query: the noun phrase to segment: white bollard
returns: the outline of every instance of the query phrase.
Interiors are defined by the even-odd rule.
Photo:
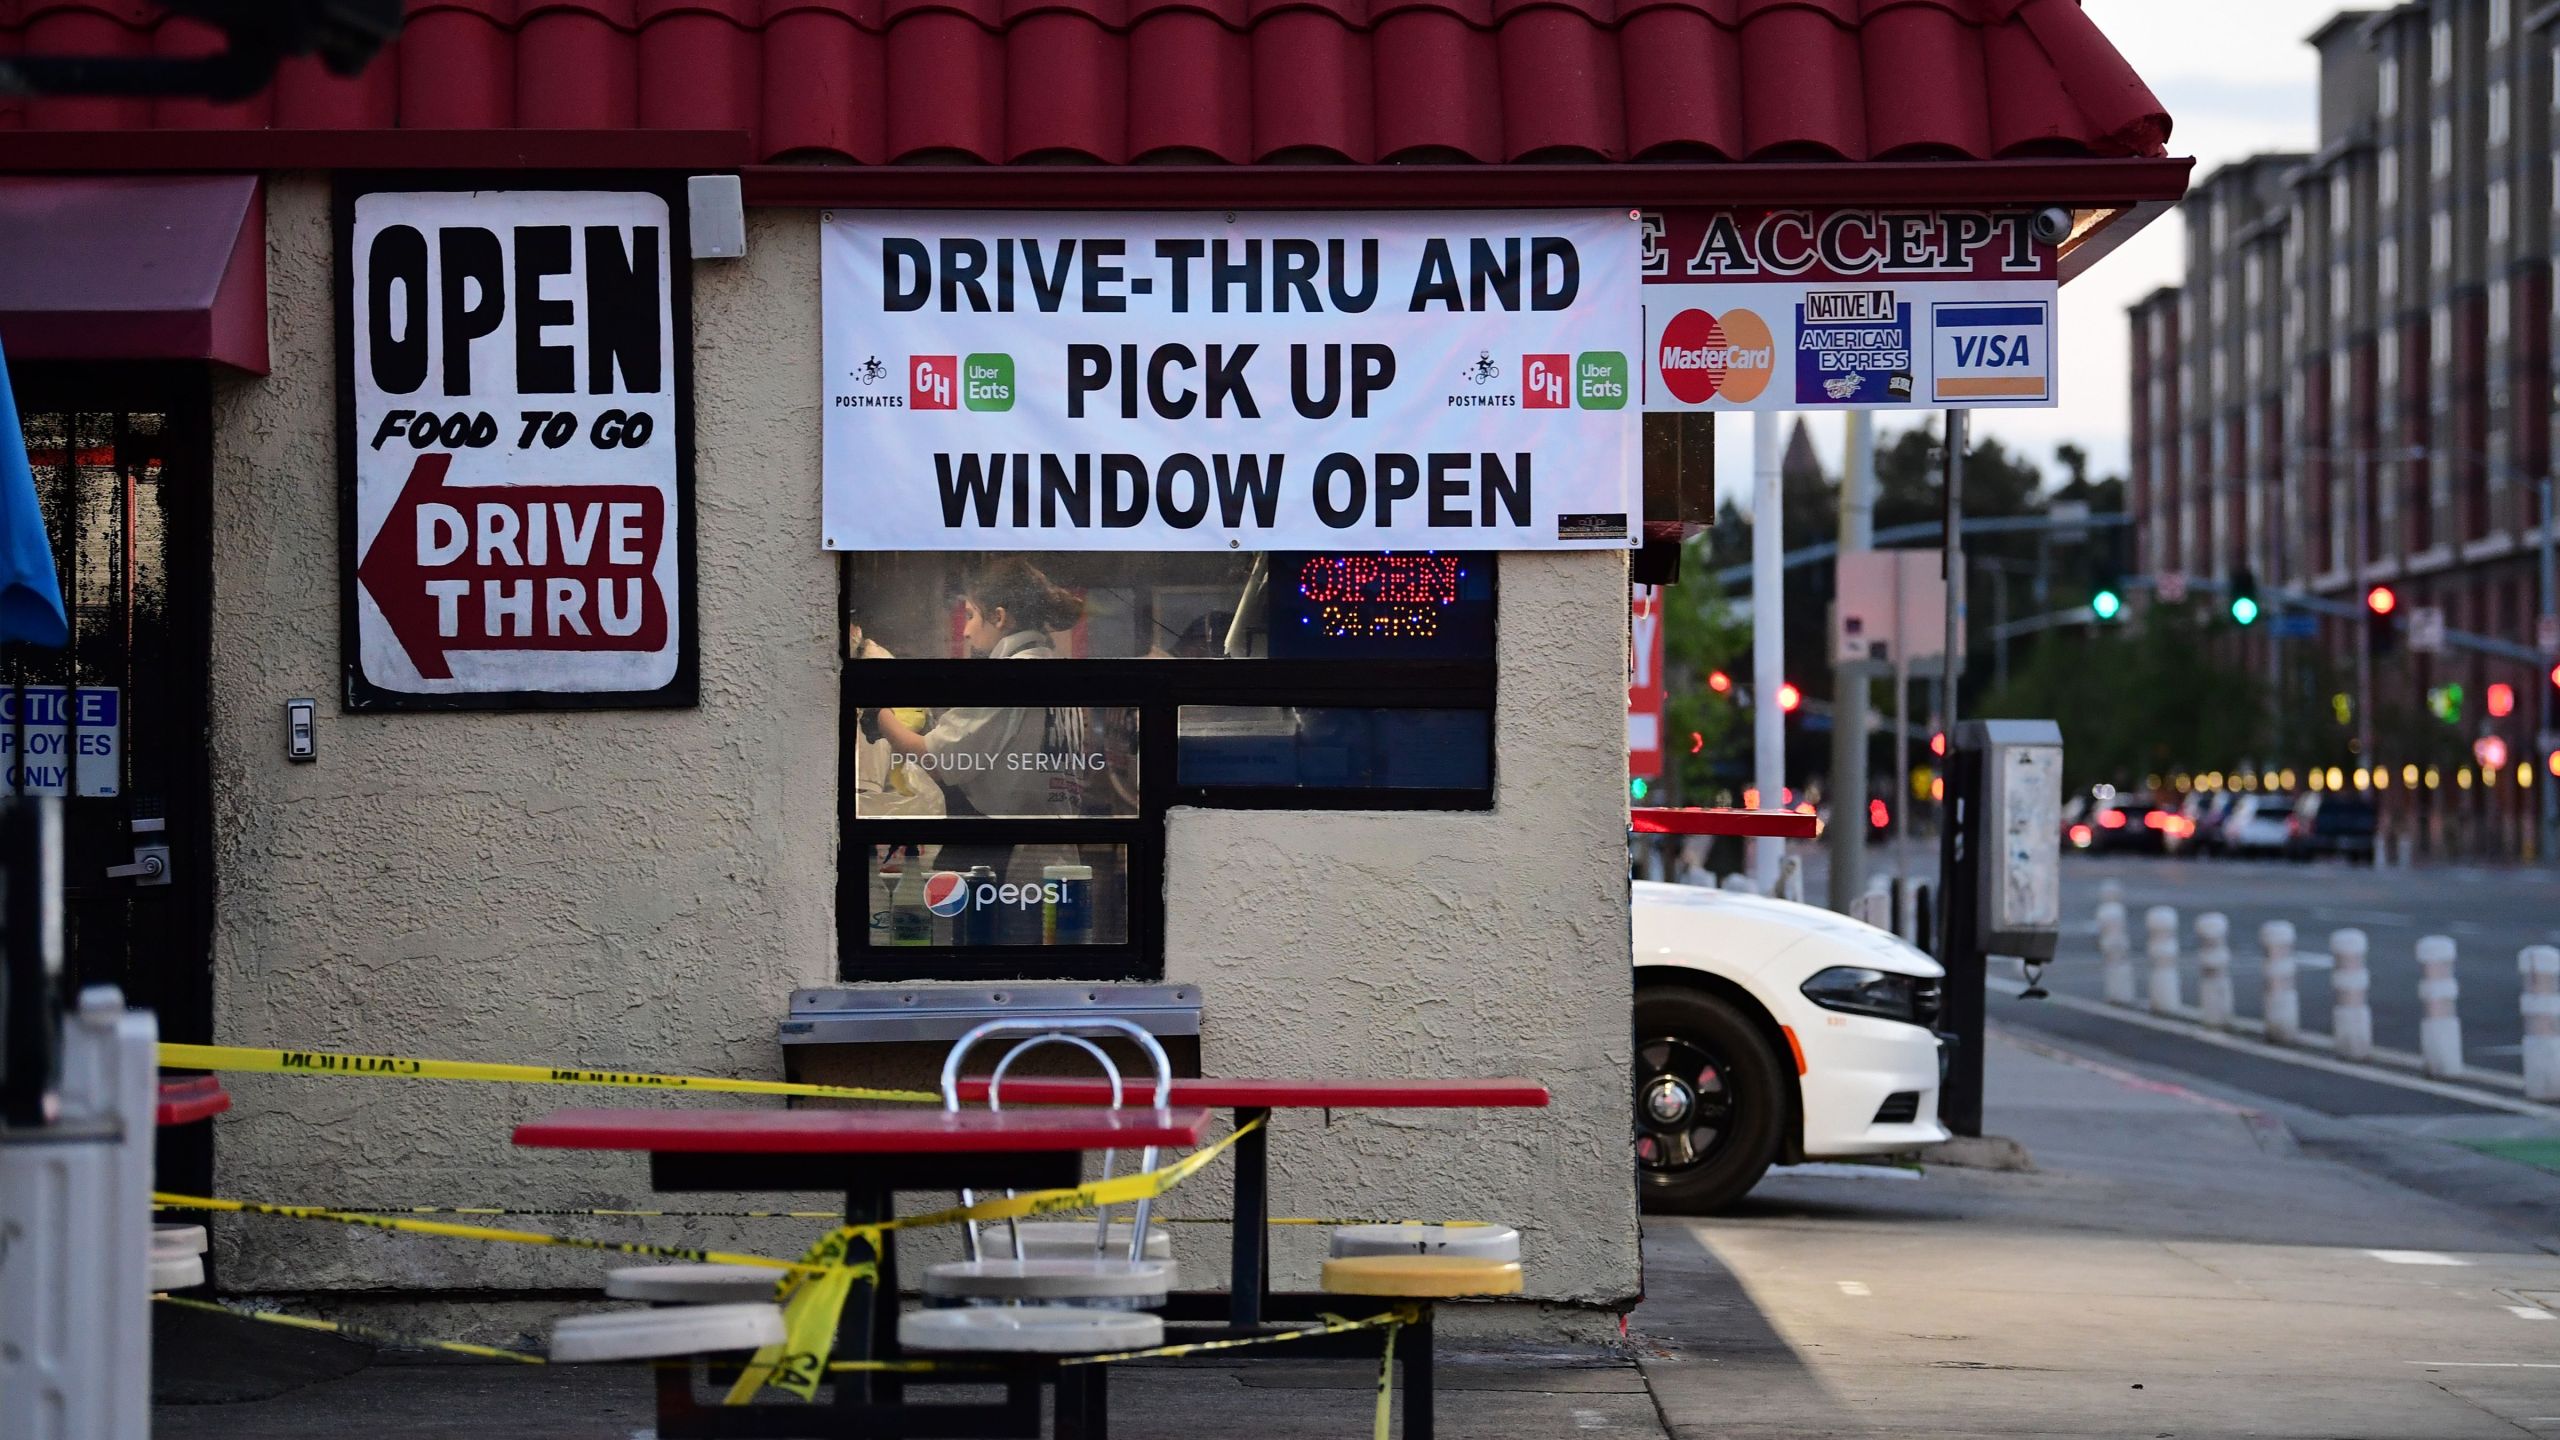
[[[2289,921],[2275,920],[2261,924],[2260,940],[2264,956],[2263,983],[2263,1013],[2267,1040],[2274,1044],[2299,1044],[2301,1029],[2301,1012],[2296,980],[2295,949],[2298,931]]]
[[[2328,943],[2332,957],[2333,1029],[2335,1053],[2340,1059],[2369,1060],[2373,1052],[2373,1020],[2369,1001],[2368,938],[2361,929],[2345,928],[2333,932]]]
[[[2526,1096],[2530,1099],[2544,1101],[2560,1100],[2560,946],[2529,946],[2518,953],[2522,982],[2523,1067]]]
[[[1804,899],[1803,862],[1800,856],[1788,853],[1780,860],[1777,891],[1778,897],[1796,903],[1802,903]]]
[[[2178,913],[2172,906],[2153,906],[2146,912],[2147,952],[2150,965],[2149,982],[2149,1007],[2155,1013],[2167,1014],[2181,1009],[2180,955],[2178,937]]]
[[[2452,937],[2439,935],[2420,938],[2415,949],[2421,973],[2418,993],[2421,1001],[2420,1048],[2425,1072],[2438,1077],[2456,1077],[2463,1071],[2461,1027],[2457,1009],[2458,983],[2455,975],[2456,945]]]
[[[2108,899],[2099,904],[2097,915],[2098,941],[2102,963],[2103,997],[2107,1003],[2130,1007],[2137,1003],[2135,970],[2130,952],[2126,909],[2120,900]]]
[[[1880,877],[1871,882],[1866,892],[1853,905],[1853,917],[1879,929],[1891,929],[1893,902],[1889,883]]]
[[[2228,943],[2229,925],[2227,917],[2219,912],[2206,912],[2196,919],[2195,930],[2199,945],[2198,956],[2199,975],[2198,1004],[2203,1023],[2213,1028],[2226,1029],[2231,1028],[2235,1006],[2234,988],[2230,975],[2231,955]]]
[[[2109,879],[2101,882],[2099,893],[2101,907],[2109,903],[2121,904],[2125,898],[2121,882],[2113,879]]]

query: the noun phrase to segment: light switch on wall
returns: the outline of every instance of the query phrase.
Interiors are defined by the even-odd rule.
[[[285,701],[287,725],[287,759],[298,762],[316,761],[316,701],[308,698],[296,698]]]

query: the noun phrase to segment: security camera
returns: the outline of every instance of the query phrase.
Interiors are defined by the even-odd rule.
[[[2031,221],[2031,233],[2036,241],[2049,245],[2059,245],[2070,237],[2075,227],[2075,214],[2071,208],[2057,205],[2042,208],[2035,213]]]

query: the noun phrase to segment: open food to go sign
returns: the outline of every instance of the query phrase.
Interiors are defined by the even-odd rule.
[[[977,214],[841,211],[824,219],[824,535],[826,548],[850,550],[1472,549],[1626,547],[1636,539],[1639,497],[1637,234],[1626,212],[1371,214]]]
[[[348,704],[354,709],[693,704],[695,683],[690,615],[690,356],[682,202],[656,190],[363,189],[339,195],[344,387]]]

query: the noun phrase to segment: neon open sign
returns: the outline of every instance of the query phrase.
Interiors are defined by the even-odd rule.
[[[1440,632],[1442,610],[1458,601],[1465,570],[1461,557],[1432,554],[1311,555],[1298,567],[1297,588],[1308,613],[1301,618],[1332,639],[1435,639]]]

